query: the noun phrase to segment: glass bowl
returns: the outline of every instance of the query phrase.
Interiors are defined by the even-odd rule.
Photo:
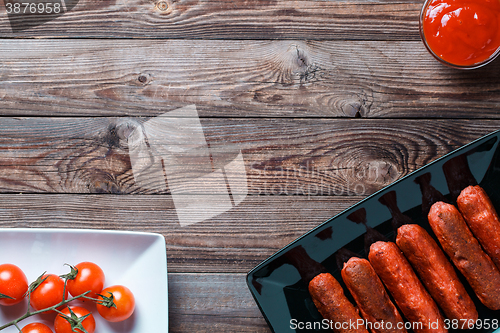
[[[477,63],[462,65],[464,64],[458,64],[448,61],[435,52],[429,43],[426,37],[424,30],[424,20],[430,4],[436,0],[426,0],[423,5],[420,13],[419,24],[419,28],[420,36],[425,46],[431,55],[442,64],[452,68],[461,69],[474,69],[479,68],[488,64],[497,58],[500,53],[500,44],[496,49],[487,59],[476,62]]]

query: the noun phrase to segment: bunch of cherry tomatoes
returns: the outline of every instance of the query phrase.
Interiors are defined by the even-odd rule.
[[[25,274],[20,268],[12,264],[0,264],[0,305],[9,306],[20,303],[27,298],[29,302],[28,311],[18,321],[43,312],[57,312],[54,322],[55,333],[94,333],[96,324],[92,313],[84,307],[69,304],[74,300],[79,299],[84,300],[91,300],[95,303],[97,312],[106,320],[112,322],[117,322],[125,320],[131,316],[135,307],[135,299],[133,294],[126,286],[116,285],[104,288],[105,278],[103,270],[93,262],[83,262],[71,267],[71,272],[65,275],[59,276],[52,274],[43,274],[35,281],[29,285]],[[23,333],[53,333],[50,327],[40,322],[36,322],[26,325],[21,329],[16,320],[13,324]],[[7,326],[0,323],[0,331]]]

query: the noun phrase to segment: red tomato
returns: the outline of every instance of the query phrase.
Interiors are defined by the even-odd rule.
[[[41,323],[35,322],[36,323],[31,323],[27,325],[22,328],[21,333],[53,333],[51,329],[47,326],[46,325]]]
[[[98,299],[103,301],[103,297],[113,297],[113,301],[117,307],[108,307],[102,304],[96,303],[96,307],[99,313],[102,317],[108,321],[113,322],[117,322],[122,321],[130,317],[134,311],[135,307],[135,299],[133,293],[126,287],[120,285],[116,285],[104,289]]]
[[[34,310],[40,310],[48,308],[53,306],[59,303],[63,300],[64,286],[64,280],[58,276],[53,274],[46,274],[42,276],[42,279],[46,277],[46,280],[39,285],[36,289],[31,292],[30,299],[30,303]],[[65,299],[68,295],[67,289],[65,293]]]
[[[7,305],[7,306],[16,304],[22,301],[26,292],[28,289],[28,281],[25,275],[22,270],[18,267],[12,264],[2,264],[0,267],[0,305]]]
[[[83,262],[74,266],[78,271],[75,279],[67,279],[67,288],[70,294],[74,297],[82,294],[85,292],[90,290],[90,293],[86,295],[89,297],[96,298],[98,293],[102,291],[104,285],[105,279],[104,273],[101,268],[97,265],[91,262]]]
[[[76,306],[70,306],[71,310],[76,317],[79,318],[83,317],[88,314],[90,315],[84,319],[80,324],[88,333],[94,333],[96,324],[95,320],[92,314],[86,309],[82,307]],[[66,318],[59,314],[56,317],[54,321],[54,328],[56,333],[83,333],[85,332],[78,327],[80,326],[75,326],[75,331],[72,330],[72,324]],[[73,317],[68,307],[61,311],[61,312],[69,317]],[[74,319],[70,321],[74,323]]]

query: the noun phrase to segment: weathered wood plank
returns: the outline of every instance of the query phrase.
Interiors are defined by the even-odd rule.
[[[237,332],[266,333],[270,331],[246,285],[244,274],[204,274],[200,275],[186,274],[169,274],[169,332],[207,332],[207,323],[210,323],[210,331],[233,333]]]
[[[245,273],[278,250],[306,232],[364,198],[359,196],[339,197],[263,196],[250,196],[233,209],[205,221],[182,227],[179,224],[171,196],[167,195],[37,195],[24,194],[10,195],[2,194],[0,198],[0,228],[32,227],[39,228],[69,228],[123,230],[153,232],[162,234],[166,239],[168,268],[169,272],[234,272]]]
[[[172,0],[156,1],[128,0],[86,1],[82,0],[71,11],[45,24],[13,33],[13,26],[17,30],[28,25],[22,21],[16,21],[11,28],[4,6],[0,7],[0,37],[55,37],[118,38],[164,38],[175,39],[179,38],[228,39],[335,39],[376,40],[381,39],[418,40],[418,20],[421,3],[417,1],[380,1],[376,0],[338,1],[304,0],[298,1],[276,0],[204,0]]]
[[[179,162],[166,166],[174,160],[168,155],[163,161],[163,170],[160,175],[148,173],[133,173],[127,142],[127,137],[133,128],[139,128],[143,118],[0,118],[0,191],[4,193],[99,193],[140,194],[169,193],[174,186],[178,193],[192,193],[187,182],[200,176],[193,171],[208,165],[207,173],[223,169],[241,152],[243,160],[239,169],[233,175],[242,182],[230,190],[233,194],[266,195],[366,195],[374,192],[414,170],[451,151],[500,127],[500,120],[403,120],[383,119],[379,120],[291,119],[202,119],[201,124],[211,157],[210,162],[202,157],[206,150],[190,150],[190,142],[181,140],[169,149],[187,152],[192,158],[176,158]],[[170,132],[154,143],[157,147],[164,143],[169,146]],[[203,180],[209,189],[221,186],[217,180]],[[187,134],[196,128],[186,127]],[[172,172],[166,179],[163,172]],[[147,180],[138,182],[138,175]]]
[[[445,117],[458,118],[498,118],[500,103],[500,61],[474,71],[459,71],[442,66],[429,55],[420,41],[406,42],[362,41],[306,41],[278,40],[268,41],[176,40],[164,41],[150,40],[29,40],[3,39],[0,43],[0,114],[15,116],[154,116],[190,104],[196,104],[201,117],[372,117],[423,118]]]
[[[169,193],[174,186],[180,193],[193,193],[187,181],[205,174],[193,172],[209,163],[207,173],[222,169],[241,152],[243,161],[234,175],[243,182],[231,190],[236,194],[265,195],[366,195],[374,192],[414,170],[451,151],[500,127],[499,120],[393,120],[277,119],[202,119],[201,124],[211,157],[210,162],[200,156],[207,151],[189,150],[190,141],[175,143],[175,147],[170,147],[168,135],[158,140],[157,146],[165,144],[170,149],[187,151],[190,158],[179,158],[177,164],[164,164],[172,162],[168,156],[163,160],[163,171],[173,171],[166,179],[164,174],[133,173],[127,141],[127,137],[133,128],[140,128],[141,118],[30,118],[26,119],[0,118],[0,191],[4,193],[99,193],[140,194]],[[203,180],[206,184],[221,185],[215,180]],[[187,132],[195,129],[187,128]]]

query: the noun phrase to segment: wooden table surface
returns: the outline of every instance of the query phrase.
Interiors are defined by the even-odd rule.
[[[428,53],[419,38],[418,21],[422,0],[209,0],[167,0],[158,2],[138,0],[81,0],[71,11],[51,21],[23,31],[13,32],[4,5],[0,10],[0,228],[37,227],[105,229],[154,232],[164,235],[167,248],[170,332],[270,332],[245,283],[246,273],[273,253],[317,225],[379,189],[455,149],[500,127],[500,60],[475,71],[459,71],[439,65]],[[207,143],[213,151],[242,152],[247,178],[248,194],[244,201],[229,211],[202,222],[180,226],[169,189],[154,191],[135,183],[126,141],[131,125],[189,105],[196,105]],[[213,155],[214,163],[227,157]]]

